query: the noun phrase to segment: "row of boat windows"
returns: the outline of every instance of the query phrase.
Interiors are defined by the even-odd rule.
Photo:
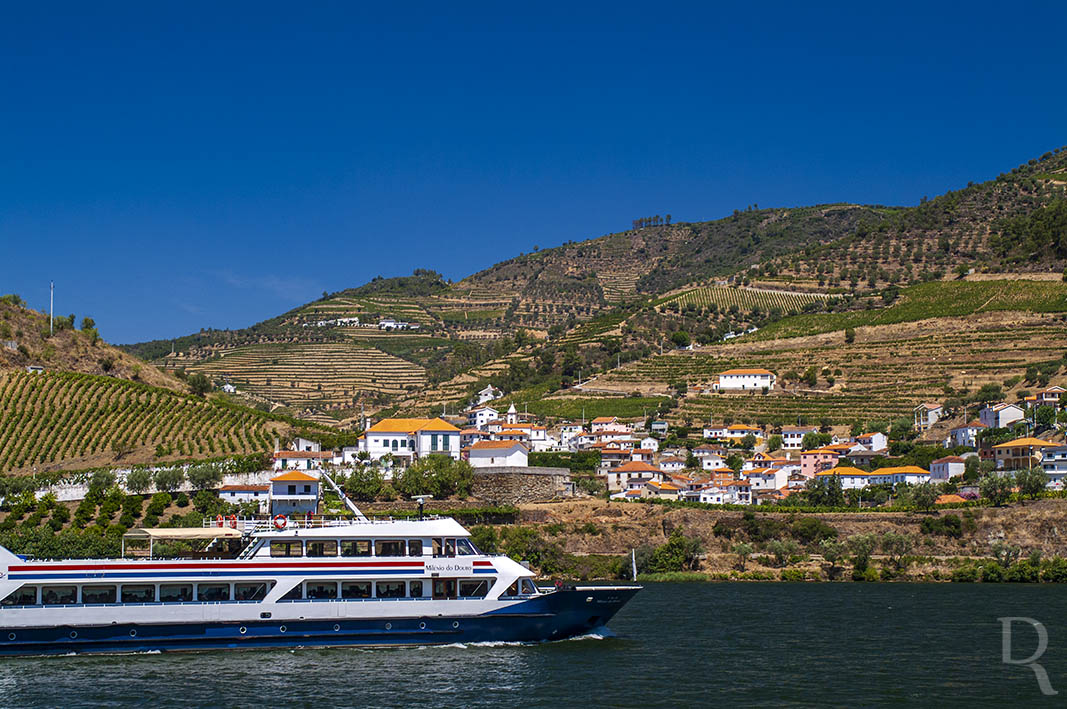
[[[129,603],[163,603],[205,601],[250,601],[263,600],[275,582],[216,583],[138,584],[61,585],[23,586],[0,601],[2,606],[94,604]]]
[[[287,539],[270,541],[270,556],[275,557],[372,557],[420,557],[424,555],[425,544],[423,539],[391,540],[351,539],[341,540],[314,540]],[[429,541],[433,557],[449,557],[471,555],[480,553],[469,540],[464,538],[434,538]]]
[[[276,583],[268,582],[146,584],[32,585],[22,586],[0,601],[0,606],[67,605],[81,604],[214,602],[263,600]],[[420,598],[431,597],[435,599],[480,598],[487,596],[495,580],[490,577],[477,579],[456,579],[365,581],[310,581],[299,584],[283,596],[280,600],[356,599],[381,598]],[[503,597],[537,593],[537,589],[529,578],[514,581],[503,593]]]

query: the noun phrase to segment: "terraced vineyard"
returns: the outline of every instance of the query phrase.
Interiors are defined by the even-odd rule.
[[[715,304],[721,310],[726,310],[735,305],[743,312],[748,312],[756,308],[766,312],[776,308],[785,313],[792,311],[801,312],[804,306],[814,302],[819,302],[829,297],[827,294],[763,290],[739,287],[719,286],[709,286],[691,290],[663,300],[658,304],[675,303],[681,306],[693,305],[704,308]]]
[[[353,405],[353,399],[362,393],[373,392],[397,395],[422,386],[425,382],[424,371],[421,367],[379,350],[352,343],[340,342],[316,344],[271,344],[240,347],[224,353],[217,358],[190,365],[192,371],[201,372],[216,380],[227,380],[242,390],[293,408],[339,408]]]
[[[897,326],[890,331],[872,333],[870,340],[845,343],[840,335],[772,343],[751,343],[747,346],[715,346],[706,350],[659,355],[601,376],[600,381],[622,390],[658,384],[665,390],[669,382],[687,381],[690,394],[675,413],[673,418],[700,421],[730,419],[787,424],[804,415],[811,422],[826,417],[838,423],[906,416],[921,401],[945,399],[944,385],[973,391],[985,383],[998,383],[1023,373],[1028,365],[1062,358],[1067,327],[1051,318],[1033,317],[1008,327],[987,316],[985,323],[938,321],[938,326],[920,329]],[[728,368],[759,366],[775,371],[781,380],[791,373],[791,379],[769,394],[704,394],[716,374]],[[796,378],[814,365],[818,383],[814,389],[798,382]]]
[[[275,430],[282,426],[257,412],[120,379],[73,373],[29,374],[17,371],[0,374],[0,472],[28,472],[32,467],[42,471],[114,461],[118,451],[132,461],[162,457],[179,458],[219,456],[270,450]],[[163,455],[156,456],[155,446],[163,446]]]

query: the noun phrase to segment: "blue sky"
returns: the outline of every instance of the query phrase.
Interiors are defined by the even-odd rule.
[[[518,253],[625,229],[635,217],[659,213],[691,221],[717,218],[749,204],[787,206],[840,201],[905,205],[992,176],[1067,142],[1067,58],[1057,33],[1067,19],[1066,3],[779,4],[621,3],[132,3],[26,3],[6,8],[0,26],[0,292],[13,292],[46,309],[49,278],[57,282],[57,312],[94,316],[105,339],[118,343],[177,336],[206,327],[243,327],[331,291],[425,267],[457,279]]]

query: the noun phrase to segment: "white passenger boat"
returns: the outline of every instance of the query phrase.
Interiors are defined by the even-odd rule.
[[[100,652],[130,652],[297,646],[395,646],[497,641],[545,641],[580,635],[605,624],[638,591],[638,586],[586,586],[537,588],[532,571],[507,557],[484,554],[471,542],[469,532],[451,518],[374,522],[365,518],[333,520],[319,518],[231,520],[203,529],[145,529],[134,533],[150,540],[203,539],[208,550],[177,559],[135,558],[89,560],[39,560],[22,558],[0,547],[0,655]]]

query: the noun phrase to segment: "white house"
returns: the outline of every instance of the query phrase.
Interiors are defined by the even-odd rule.
[[[501,398],[503,395],[502,391],[491,385],[488,385],[476,394],[476,405],[482,405],[489,401]]]
[[[828,478],[838,477],[840,481],[842,489],[862,489],[868,486],[871,474],[862,470],[852,467],[844,466],[840,466],[815,473],[815,480],[822,480]]]
[[[963,446],[977,448],[977,435],[988,426],[976,420],[959,427],[952,428],[945,442],[945,446],[950,448]]]
[[[291,450],[297,451],[316,452],[321,452],[322,448],[320,443],[314,440],[298,437],[292,442]]]
[[[1022,408],[1014,404],[1006,403],[998,403],[984,407],[979,414],[979,420],[985,426],[991,428],[1004,428],[1009,426],[1015,422],[1023,419],[1025,414]]]
[[[468,458],[471,466],[476,468],[493,467],[526,467],[528,463],[528,456],[529,450],[522,442],[514,441],[480,441],[475,443],[467,450]]]
[[[600,432],[613,432],[630,433],[632,429],[627,425],[619,422],[617,417],[612,416],[610,417],[598,417],[593,419],[591,423],[591,431],[595,433]]]
[[[707,486],[700,489],[698,498],[699,502],[707,504],[725,504],[727,496],[725,490],[716,486]]]
[[[1049,478],[1048,487],[1054,489],[1063,489],[1064,485],[1064,478],[1067,477],[1067,445],[1057,446],[1044,449],[1041,462],[1042,468]]]
[[[659,462],[659,468],[667,473],[674,473],[683,470],[686,466],[686,459],[679,457],[664,457]]]
[[[490,421],[497,420],[500,414],[496,409],[486,406],[479,406],[472,409],[467,412],[468,426],[480,429],[484,429]]]
[[[872,471],[868,482],[872,485],[885,484],[897,484],[916,485],[930,481],[931,477],[930,472],[916,466],[901,466],[880,468]]]
[[[802,450],[802,445],[803,437],[809,433],[818,433],[818,428],[814,427],[799,426],[795,427],[782,427],[782,433],[783,449],[790,450]]]
[[[943,408],[940,404],[934,403],[924,403],[915,407],[913,411],[914,425],[915,429],[920,432],[924,432],[936,423],[943,415]]]
[[[726,438],[726,432],[727,428],[725,424],[720,425],[710,424],[703,428],[703,437],[706,439],[722,439]]]
[[[777,376],[771,371],[764,369],[731,369],[720,373],[718,377],[718,381],[713,384],[713,389],[717,391],[746,391],[767,389],[768,391],[774,388]]]
[[[751,484],[752,491],[774,490],[778,490],[786,487],[789,475],[788,471],[781,468],[756,468],[742,474]]]
[[[236,394],[237,390],[235,386],[229,383],[224,383],[219,389],[225,393],[232,394]]]
[[[965,473],[966,462],[964,458],[957,456],[947,456],[938,459],[931,462],[930,475],[931,482],[946,482],[953,477],[961,476]]]
[[[416,459],[432,454],[447,455],[455,459],[460,458],[460,429],[440,419],[397,418],[382,420],[367,429],[361,442],[364,450],[368,452],[372,460],[377,461],[388,453],[402,461],[412,462]]]
[[[855,437],[855,442],[868,451],[883,451],[887,449],[888,445],[888,438],[884,433],[878,432],[872,432],[859,435]]]
[[[650,450],[654,452],[658,451],[660,446],[659,441],[655,438],[649,436],[642,438],[639,442],[639,448]]]
[[[219,498],[225,502],[233,504],[240,504],[254,502],[258,504],[260,513],[264,513],[268,511],[271,486],[267,484],[235,484],[221,486],[218,491]]]
[[[298,515],[303,514],[313,514],[317,512],[319,492],[319,478],[297,470],[293,470],[282,474],[271,479],[270,500],[272,514]]]
[[[631,461],[617,466],[606,473],[607,484],[608,490],[617,490],[626,488],[628,481],[632,479],[645,478],[661,481],[665,480],[665,473],[658,468],[643,462]]]
[[[651,433],[661,435],[666,435],[669,429],[669,425],[667,421],[658,420],[651,423],[650,428]]]
[[[752,504],[752,498],[751,483],[746,480],[736,480],[729,483],[725,486],[725,502],[732,504],[747,505]]]

